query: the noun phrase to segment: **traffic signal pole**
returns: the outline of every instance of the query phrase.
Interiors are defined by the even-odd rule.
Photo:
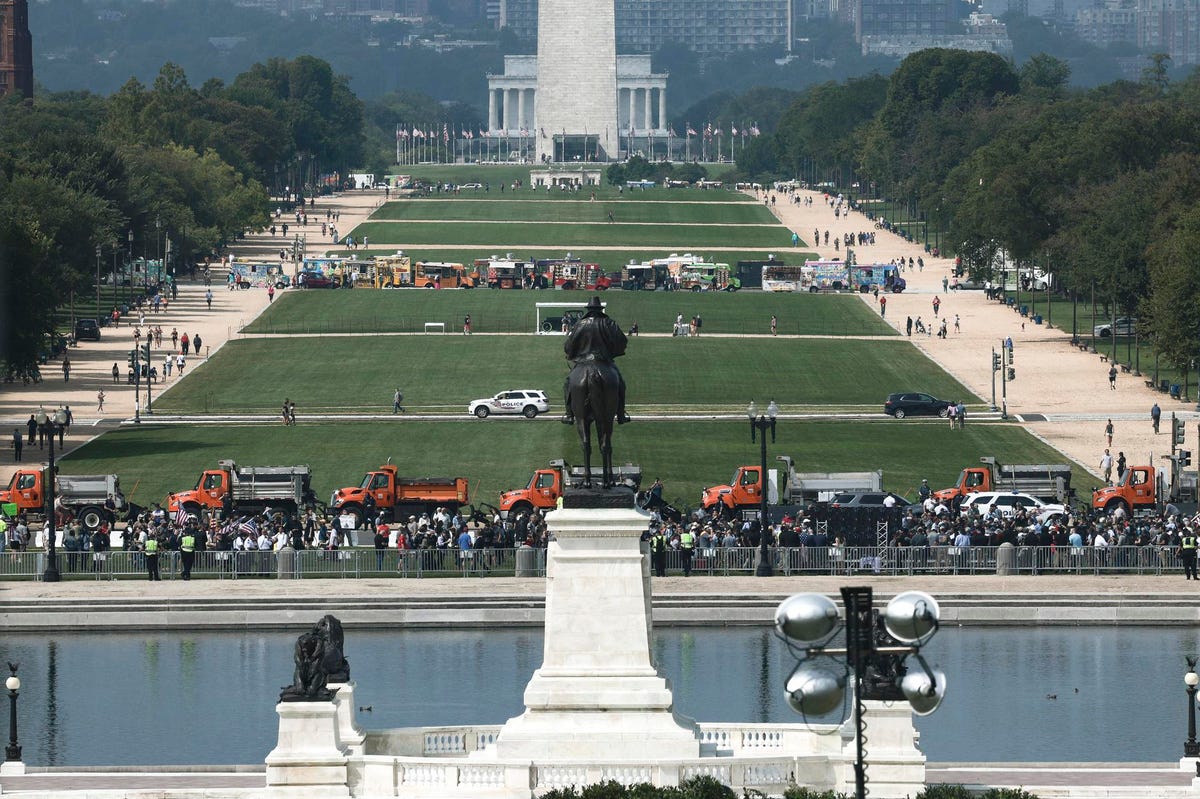
[[[991,411],[995,413],[998,409],[996,399],[996,373],[1000,368],[1000,359],[994,347],[991,354],[992,364],[991,373]]]
[[[146,412],[151,415],[153,414],[151,392],[151,383],[152,383],[150,370],[151,368],[150,343],[144,345],[143,355],[146,365],[147,380],[146,381]]]

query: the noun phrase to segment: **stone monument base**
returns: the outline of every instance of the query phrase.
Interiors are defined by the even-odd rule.
[[[277,747],[266,757],[267,772],[266,779],[267,787],[275,794],[302,797],[349,797],[347,762],[347,751],[340,740],[338,705],[332,702],[280,702],[276,707],[279,718],[279,731]]]
[[[26,774],[26,767],[23,761],[6,761],[0,762],[0,776],[20,776]]]

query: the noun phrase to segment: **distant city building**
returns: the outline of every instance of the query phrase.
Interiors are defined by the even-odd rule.
[[[1138,39],[1138,12],[1135,6],[1135,0],[1109,0],[1101,7],[1084,8],[1077,11],[1075,19],[1075,29],[1078,36],[1083,40],[1102,47],[1117,43],[1136,43]]]
[[[28,24],[28,7],[27,0],[0,0],[0,95],[4,96],[18,94],[28,98],[33,96],[32,39]]]
[[[1137,46],[1145,52],[1164,52],[1170,56],[1175,66],[1196,64],[1200,62],[1200,0],[1138,0],[1138,21]]]
[[[638,53],[653,52],[668,43],[682,44],[698,52],[727,52],[787,44],[791,0],[615,0],[617,50]],[[500,0],[499,24],[524,39],[536,38],[538,7],[538,0]],[[829,1],[825,0],[819,12],[809,9],[808,13],[828,16]]]
[[[890,35],[864,35],[860,42],[864,55],[877,55],[901,58],[924,49],[935,48],[957,49],[975,52],[992,52],[1004,55],[1012,55],[1012,43],[1007,33],[1007,26],[989,14],[971,13],[962,23],[965,34],[917,35],[894,34]]]
[[[917,37],[936,37],[956,33],[955,0],[856,0],[855,39],[862,45],[864,37],[884,38],[894,40],[899,38],[910,39]]]

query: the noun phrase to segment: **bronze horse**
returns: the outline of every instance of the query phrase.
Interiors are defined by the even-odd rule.
[[[584,475],[582,487],[592,488],[591,456],[592,452],[592,427],[595,426],[597,442],[602,462],[602,487],[609,488],[614,485],[612,469],[612,436],[615,418],[618,412],[620,375],[614,363],[599,361],[578,362],[572,369],[568,378],[570,385],[570,408],[582,448]]]

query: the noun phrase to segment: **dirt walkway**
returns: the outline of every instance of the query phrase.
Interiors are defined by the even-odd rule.
[[[952,282],[952,260],[926,255],[922,246],[875,227],[862,213],[854,212],[837,218],[820,193],[801,193],[814,198],[811,207],[779,201],[773,211],[805,241],[811,240],[814,229],[830,232],[830,237],[861,231],[876,233],[876,244],[854,248],[859,263],[887,263],[896,258],[924,258],[925,270],[903,272],[908,285],[904,294],[888,296],[886,319],[903,334],[907,316],[939,324],[941,318],[949,318],[949,334],[944,340],[934,335],[912,336],[913,343],[986,402],[991,400],[991,352],[1008,336],[1014,341],[1016,380],[1007,385],[1008,414],[1021,416],[1026,428],[1095,473],[1105,446],[1104,429],[1108,417],[1114,419],[1113,457],[1123,450],[1131,464],[1160,463],[1159,456],[1170,451],[1168,415],[1173,411],[1189,419],[1189,441],[1195,441],[1194,406],[1175,401],[1146,387],[1141,377],[1120,373],[1115,392],[1108,388],[1108,364],[1070,345],[1070,331],[1032,323],[998,302],[987,300],[982,291],[945,291],[943,281]],[[1148,412],[1156,400],[1163,410],[1162,434],[1154,436]],[[801,246],[818,252],[824,257],[844,257],[844,250],[815,244]],[[922,386],[879,386],[881,397],[896,390],[921,390]],[[880,307],[870,294],[862,297],[876,313]],[[935,321],[932,305],[935,296],[942,301]],[[962,333],[953,332],[956,314]],[[1000,403],[1000,384],[997,378],[996,397]]]
[[[0,485],[7,485],[15,468],[11,439],[14,425],[24,432],[28,417],[42,405],[49,413],[61,405],[70,406],[75,421],[64,442],[66,452],[135,415],[134,386],[127,384],[128,352],[134,348],[133,330],[139,319],[134,313],[118,327],[104,327],[100,342],[82,342],[68,352],[72,365],[70,382],[63,381],[60,360],[42,367],[43,381],[35,385],[5,385],[0,393]],[[151,386],[151,403],[180,379],[188,379],[195,367],[235,336],[239,328],[263,311],[269,302],[266,290],[227,291],[223,272],[212,277],[212,287],[206,287],[201,278],[180,281],[178,297],[164,313],[145,313],[146,325],[163,327],[163,347],[152,347],[153,362],[162,376],[164,357],[172,350],[170,340],[171,328],[203,341],[200,353],[189,352],[183,377],[175,373]],[[269,232],[251,234],[228,248],[239,260],[277,260],[280,247],[286,246],[297,233],[307,237],[307,254],[321,253],[333,243],[320,237],[320,224],[327,208],[340,212],[339,229],[350,230],[377,208],[384,195],[380,190],[318,198],[308,226],[289,225],[289,237],[271,236]],[[23,465],[36,465],[48,453],[26,443]],[[97,393],[105,391],[104,412],[98,412]],[[206,305],[205,291],[211,288],[213,296],[211,311]],[[111,372],[114,362],[121,376],[115,384]],[[144,407],[146,390],[143,382],[139,396]]]

